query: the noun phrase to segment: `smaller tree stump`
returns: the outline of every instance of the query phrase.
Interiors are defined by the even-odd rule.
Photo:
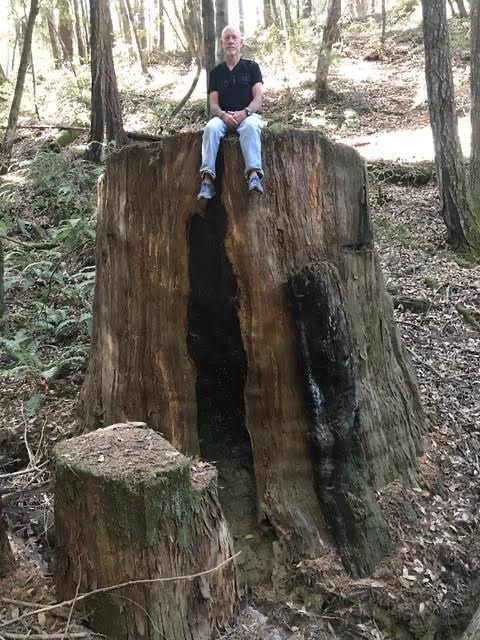
[[[81,593],[136,580],[192,575],[215,567],[233,554],[231,538],[218,501],[215,469],[209,465],[186,458],[156,432],[130,424],[117,424],[62,443],[55,448],[56,485],[55,494],[56,558],[55,580],[58,599],[62,600],[74,597],[77,590]],[[94,594],[85,601],[93,630],[115,639],[150,639],[207,640],[232,622],[237,611],[239,600],[234,562],[230,561],[217,570],[193,579],[130,585],[110,592]]]

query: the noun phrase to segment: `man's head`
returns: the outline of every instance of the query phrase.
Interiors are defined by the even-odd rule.
[[[240,57],[241,50],[244,42],[243,37],[239,30],[231,25],[227,25],[222,31],[221,36],[221,44],[226,58],[235,58]]]

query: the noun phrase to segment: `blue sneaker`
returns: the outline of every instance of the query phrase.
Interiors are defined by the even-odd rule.
[[[249,192],[256,191],[263,194],[264,190],[262,184],[261,178],[257,175],[256,175],[251,176],[248,180],[248,190]]]
[[[197,199],[212,199],[216,195],[215,186],[213,182],[208,182],[203,180],[201,184],[201,188],[198,194]]]

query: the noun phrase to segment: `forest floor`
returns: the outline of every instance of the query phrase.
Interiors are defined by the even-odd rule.
[[[245,590],[243,612],[237,626],[223,637],[261,640],[350,638],[451,640],[465,627],[480,598],[480,518],[478,510],[480,483],[480,267],[463,263],[448,250],[434,178],[417,181],[413,164],[396,184],[372,162],[370,199],[376,240],[387,288],[394,300],[396,320],[416,372],[429,427],[419,464],[418,485],[408,488],[396,481],[380,491],[380,500],[397,546],[369,579],[351,580],[333,553],[313,562],[306,562],[276,581],[276,586]],[[16,144],[14,171],[3,177],[0,187],[9,242],[5,246],[6,313],[2,322],[0,396],[0,477],[3,493],[12,494],[5,507],[18,567],[13,575],[0,581],[0,637],[30,633],[88,633],[70,607],[35,613],[36,606],[55,601],[51,576],[54,540],[53,505],[47,461],[52,445],[73,433],[76,401],[83,377],[91,324],[89,312],[93,283],[95,181],[99,171],[76,159],[74,152],[44,153],[49,134],[36,129]],[[313,103],[313,73],[305,61],[279,59],[259,45],[252,53],[264,67],[266,86],[265,115],[269,126],[319,127],[331,137],[353,145],[370,160],[405,161],[433,160],[424,85],[421,34],[417,28],[390,32],[385,52],[376,45],[374,25],[352,25],[345,35],[341,55],[332,77],[331,92],[322,104]],[[154,66],[149,82],[132,74],[121,84],[127,129],[159,134],[200,128],[205,116],[201,88],[177,121],[169,118],[169,101],[178,101],[191,78],[185,66]],[[70,84],[60,86],[66,101],[55,110],[49,100],[49,77],[37,90],[45,122],[71,122],[71,116],[85,126],[86,108]],[[463,46],[455,48],[455,74],[459,117],[468,116],[468,63]],[[15,493],[35,489],[35,495]],[[182,82],[173,81],[182,72]],[[29,610],[33,616],[20,619]]]

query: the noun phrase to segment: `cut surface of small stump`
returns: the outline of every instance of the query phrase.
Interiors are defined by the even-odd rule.
[[[55,448],[56,487],[55,492],[56,561],[55,580],[58,599],[62,600],[74,597],[78,587],[79,593],[139,580],[150,581],[92,595],[87,599],[85,607],[93,629],[111,638],[148,639],[172,638],[184,640],[207,640],[232,623],[238,608],[238,594],[234,561],[229,561],[215,571],[208,572],[233,555],[231,538],[218,501],[215,469],[207,464],[186,458],[156,432],[130,424],[117,424],[62,443]],[[208,571],[197,578],[165,581],[159,579],[189,576]]]

